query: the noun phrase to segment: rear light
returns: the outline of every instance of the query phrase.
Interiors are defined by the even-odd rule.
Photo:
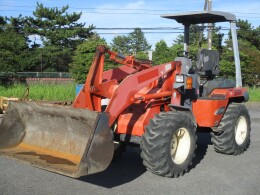
[[[192,89],[192,84],[193,80],[192,82],[192,77],[190,77],[188,76],[186,80],[186,89]]]

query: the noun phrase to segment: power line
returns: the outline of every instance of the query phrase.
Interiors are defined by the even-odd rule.
[[[148,13],[151,12],[163,12],[170,11],[179,12],[184,10],[162,9],[157,9],[159,10],[151,9],[128,9],[120,8],[120,10],[129,11],[147,11],[145,12],[127,12],[129,13],[121,12],[108,12],[90,11],[81,11],[82,13],[93,14],[115,15],[161,15],[161,13]],[[69,7],[69,9],[86,10],[105,10],[118,11],[118,9],[114,8],[99,8],[87,7],[83,8],[73,7]],[[245,12],[231,12],[237,14],[255,15],[259,15],[259,17],[255,16],[256,17],[248,16],[241,16],[239,17],[252,18],[260,18],[260,13],[254,12],[249,12],[251,13]],[[11,5],[13,6],[7,5],[0,5],[0,7],[8,7],[27,8],[36,8],[36,6],[17,6]],[[7,10],[5,9],[0,11],[15,12],[31,12],[33,11],[25,10],[21,10],[11,9]],[[54,8],[52,7],[46,7],[49,8]],[[63,8],[61,7],[56,7],[59,8]],[[73,13],[71,12],[69,11],[69,13]]]
[[[152,15],[159,16],[162,14],[160,13],[155,13],[139,12],[127,12],[129,13],[123,12],[106,12],[90,11],[80,11],[83,13],[88,14],[92,14],[109,15]],[[24,12],[28,13],[32,13],[32,11],[24,10],[0,10],[0,11],[11,12],[18,12],[22,13]],[[242,15],[238,17],[245,18],[252,18],[256,19],[260,18],[260,15],[259,17],[257,16],[253,17],[255,16],[246,16]],[[69,11],[68,11],[68,13],[74,13]],[[239,13],[242,14],[246,14],[244,13]]]
[[[93,31],[109,31],[113,30],[120,31],[126,31],[133,30],[137,29],[137,28],[141,30],[145,33],[146,32],[147,34],[147,30],[154,31],[159,31],[167,33],[169,33],[164,31],[174,30],[177,32],[183,32],[184,30],[185,29],[181,26],[179,27],[145,27],[141,28],[135,27],[99,27],[93,28]],[[45,27],[29,26],[31,27],[25,26],[10,26],[0,25],[0,29],[22,29],[29,28],[39,30],[70,30],[82,28],[85,29],[90,29],[86,27],[71,27],[67,26],[59,27],[52,26],[54,27]],[[229,31],[230,29],[231,28],[221,26],[217,26],[213,28],[212,27],[204,26],[205,27],[198,26],[198,28],[196,27],[193,28],[193,27],[190,28],[192,32],[206,31],[206,30],[210,29],[214,31]],[[237,28],[237,31],[251,31],[260,32],[260,30],[254,29],[241,29]],[[111,32],[114,33],[115,35],[115,32]]]
[[[172,34],[170,33],[177,34],[181,34],[184,32],[182,31],[143,31],[144,34]],[[127,35],[131,33],[129,32],[112,32],[114,31],[110,32],[112,31],[108,32],[106,32],[94,31],[99,35]]]
[[[144,28],[140,28],[138,29],[145,30],[171,30],[175,29],[173,30],[179,29],[177,30],[182,29],[184,28],[182,27],[142,27]],[[100,28],[96,28],[94,29],[101,30],[133,30],[137,28],[136,26],[136,28],[132,27],[125,28],[123,27],[98,27]]]
[[[178,11],[183,11],[185,10],[173,9],[141,9],[125,8],[120,8],[120,10],[135,11]],[[69,9],[87,10],[117,10],[118,12],[118,8],[103,8],[87,7],[69,7]],[[11,7],[28,8],[36,8],[37,6],[26,6],[6,5],[0,5],[0,7]],[[243,14],[256,15],[260,15],[260,13],[258,12],[233,12],[231,13]],[[48,6],[45,8],[55,8],[53,7],[48,7]],[[54,7],[57,8],[63,8],[61,7]]]
[[[162,14],[150,13],[138,12],[134,13],[134,12],[129,13],[128,11],[128,13],[124,12],[105,12],[89,11],[81,11],[82,13],[89,14],[93,14],[108,15],[156,15],[160,16]],[[19,13],[28,12],[26,13],[30,12],[30,13],[33,11],[23,10],[0,10],[0,11],[13,12],[21,12]],[[68,11],[67,13],[74,13],[69,11]]]
[[[120,10],[135,11],[183,11],[181,10],[165,9],[138,9],[122,8],[120,8]],[[116,8],[101,8],[85,7],[81,8],[77,7],[69,7],[69,9],[87,10],[119,10]],[[0,6],[5,7],[15,7],[32,8],[36,8],[36,6],[17,6],[11,5],[13,6],[7,5],[0,5]],[[63,8],[61,7],[57,7],[58,9]],[[54,8],[52,7],[46,7],[49,8]]]
[[[24,12],[28,12],[32,13],[32,11],[22,10],[0,10],[1,11],[5,11],[10,12],[8,11],[13,12],[21,12],[19,13]]]

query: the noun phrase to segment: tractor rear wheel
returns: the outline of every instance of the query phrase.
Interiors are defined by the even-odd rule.
[[[142,150],[141,155],[144,164],[148,170],[156,174],[161,176],[172,177],[177,177],[183,174],[188,171],[188,168],[194,156],[194,152],[196,148],[196,129],[194,123],[190,117],[180,112],[165,112],[157,115],[151,120],[149,125],[146,128],[145,134],[142,136],[141,149]]]
[[[230,104],[227,109],[218,127],[216,132],[211,133],[212,138],[211,140],[214,146],[214,149],[218,152],[226,154],[230,154],[237,155],[242,153],[249,147],[250,141],[250,130],[251,130],[250,126],[251,122],[250,121],[250,117],[248,113],[248,111],[244,105],[236,104]]]

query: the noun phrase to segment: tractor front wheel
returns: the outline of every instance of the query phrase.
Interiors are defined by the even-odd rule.
[[[156,174],[161,176],[172,177],[177,177],[187,172],[192,160],[196,146],[196,129],[194,124],[191,118],[187,115],[180,112],[165,112],[155,116],[150,122],[150,123],[146,128],[145,134],[142,136],[141,149],[142,150],[141,155],[144,164],[148,170]]]
[[[237,155],[243,153],[248,147],[250,143],[250,117],[246,108],[244,105],[236,104],[230,104],[227,109],[218,127],[216,132],[211,133],[212,139],[211,139],[215,149],[218,152],[226,154],[230,154]]]

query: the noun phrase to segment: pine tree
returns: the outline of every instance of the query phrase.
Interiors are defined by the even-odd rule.
[[[76,22],[81,18],[81,13],[76,13],[68,14],[67,11],[70,6],[64,6],[60,9],[56,8],[50,8],[44,7],[42,3],[37,3],[36,9],[33,13],[34,17],[27,17],[27,30],[30,35],[40,36],[42,43],[43,48],[39,49],[38,43],[36,42],[31,46],[40,51],[40,58],[39,54],[34,61],[38,63],[37,67],[43,67],[43,71],[68,71],[68,64],[72,62],[72,57],[73,53],[77,46],[85,40],[93,35],[94,26],[92,25],[87,28],[84,27],[85,24]]]
[[[146,51],[151,49],[151,45],[149,45],[144,35],[144,34],[140,28],[136,28],[135,30],[128,35],[129,40],[130,48],[131,53],[136,54],[139,52]]]
[[[112,49],[118,52],[122,53],[126,55],[130,54],[132,55],[136,55],[139,53],[145,52],[151,49],[151,45],[149,45],[144,35],[144,34],[140,28],[136,28],[133,32],[129,33],[129,35],[125,36],[118,36],[113,39],[112,42],[111,47],[112,45]]]

